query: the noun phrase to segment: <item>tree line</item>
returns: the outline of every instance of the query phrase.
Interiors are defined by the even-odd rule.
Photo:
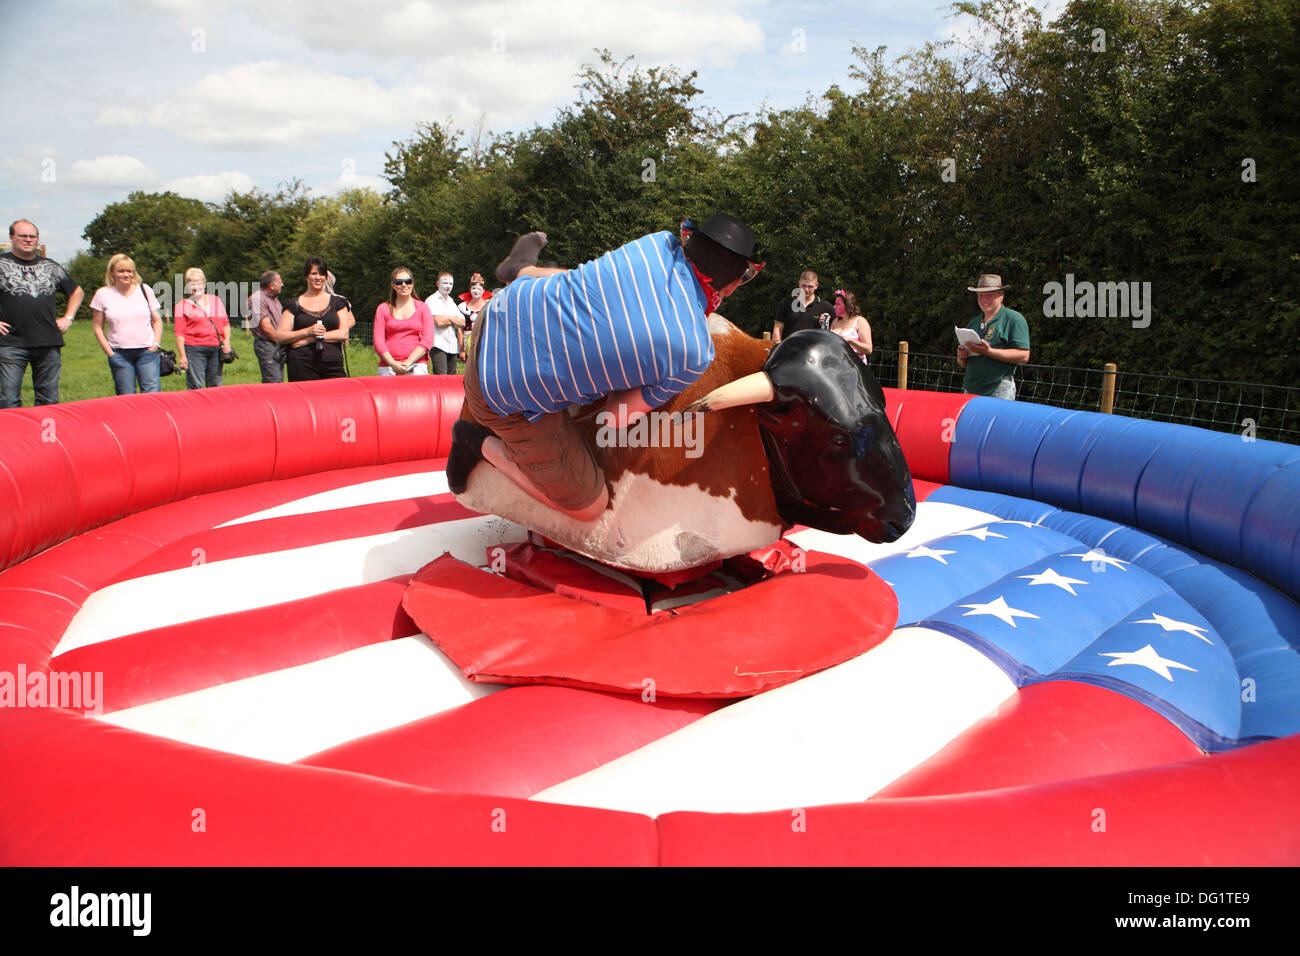
[[[387,295],[390,269],[404,264],[429,291],[437,270],[451,269],[461,289],[475,270],[488,275],[518,233],[540,228],[551,237],[545,255],[574,266],[631,239],[719,209],[733,212],[755,228],[767,270],[727,302],[727,317],[754,334],[770,328],[773,311],[805,267],[818,271],[824,295],[839,285],[855,292],[881,349],[906,338],[914,352],[952,353],[953,329],[978,311],[967,287],[981,271],[1000,273],[1011,287],[1005,302],[1030,320],[1034,363],[1095,368],[1110,360],[1131,371],[1288,385],[1300,321],[1300,175],[1300,5],[1293,0],[1076,0],[1050,25],[1018,0],[955,3],[984,27],[981,39],[964,44],[930,44],[890,61],[884,49],[854,48],[849,89],[832,88],[795,108],[724,117],[703,105],[697,74],[637,65],[602,51],[579,75],[578,97],[549,124],[518,133],[462,132],[446,124],[423,123],[385,157],[386,194],[360,188],[317,199],[295,181],[271,191],[233,192],[219,205],[141,191],[105,208],[85,229],[89,247],[68,266],[85,289],[100,286],[107,256],[128,250],[151,283],[198,264],[212,280],[246,281],[273,267],[284,274],[289,295],[301,291],[300,266],[309,255],[323,255],[362,317]],[[1115,315],[1119,285],[1136,296],[1127,313]]]

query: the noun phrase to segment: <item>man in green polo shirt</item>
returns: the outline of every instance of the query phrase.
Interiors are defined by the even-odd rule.
[[[981,314],[972,319],[968,326],[980,337],[979,341],[965,346],[959,345],[957,352],[958,365],[965,369],[963,392],[1011,400],[1015,399],[1014,366],[1029,362],[1030,342],[1027,323],[1023,315],[1003,306],[1004,287],[1000,275],[982,274],[975,285],[967,290],[977,294]]]

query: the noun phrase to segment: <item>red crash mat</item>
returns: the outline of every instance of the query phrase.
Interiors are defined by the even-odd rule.
[[[881,642],[897,624],[897,601],[891,589],[872,571],[846,558],[810,551],[806,555],[806,570],[775,575],[745,589],[671,611],[652,615],[594,605],[478,569],[446,554],[424,567],[412,580],[403,598],[403,608],[469,678],[488,683],[517,684],[548,683],[649,696],[734,698],[756,694],[855,657]]]

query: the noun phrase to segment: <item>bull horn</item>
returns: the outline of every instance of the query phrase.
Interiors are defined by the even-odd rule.
[[[745,405],[771,401],[774,397],[774,387],[770,376],[765,372],[759,371],[721,386],[691,404],[684,410],[684,414],[701,413]]]

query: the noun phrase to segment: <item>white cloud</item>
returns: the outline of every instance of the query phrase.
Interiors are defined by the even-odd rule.
[[[966,14],[946,15],[943,26],[938,30],[944,39],[957,41],[968,46],[988,45],[996,40],[996,31]],[[1068,4],[1068,0],[1040,0],[1029,3],[1040,13],[1040,20],[1043,25],[1049,24],[1061,15]]]
[[[341,175],[339,179],[329,183],[317,191],[326,194],[334,194],[346,190],[367,188],[382,195],[387,193],[392,187],[390,182],[383,177],[352,173]]]
[[[197,82],[176,92],[148,112],[149,124],[204,146],[250,149],[299,145],[328,137],[354,132],[367,122],[391,123],[396,119],[389,95],[370,79],[354,80],[340,75],[294,66],[286,62],[265,60],[207,74]]]
[[[656,62],[730,64],[736,55],[762,49],[763,32],[750,4],[732,0],[703,4],[695,0],[554,0],[548,3],[518,0],[477,3],[437,4],[422,0],[393,5],[380,14],[358,18],[353,0],[283,0],[274,4],[259,4],[248,13],[288,33],[301,35],[313,48],[338,51],[363,50],[388,56],[411,54],[433,57],[456,51],[461,68],[471,70],[485,58],[504,55],[552,55],[561,50],[566,60],[590,61],[593,48],[608,48],[619,56],[631,54]]]
[[[731,0],[702,4],[695,0],[629,0],[617,5],[600,0],[559,0],[541,5],[525,0],[449,4],[415,0],[359,13],[353,0],[234,0],[229,7],[268,37],[281,37],[284,56],[223,66],[170,93],[150,109],[104,105],[94,122],[99,126],[148,125],[209,149],[265,151],[316,145],[372,131],[405,136],[416,122],[452,120],[460,128],[470,130],[482,119],[489,130],[504,131],[546,121],[552,109],[573,102],[576,75],[583,64],[596,61],[595,48],[609,48],[617,58],[634,55],[638,65],[727,66],[738,56],[764,49],[764,35],[753,5]],[[132,6],[181,23],[195,5],[187,0],[131,0]]]
[[[115,106],[102,107],[94,122],[94,126],[103,126],[120,125],[137,126],[143,123],[143,118],[137,110]]]
[[[148,111],[148,125],[209,148],[260,150],[303,147],[377,128],[409,129],[418,120],[439,122],[450,116],[465,129],[485,115],[491,128],[510,128],[570,95],[573,67],[561,63],[531,63],[515,57],[467,72],[466,64],[451,58],[410,71],[408,84],[386,88],[370,77],[355,78],[277,60],[263,60],[209,73],[195,83],[181,89]],[[107,108],[101,111],[99,121],[107,124],[131,122],[132,111]],[[444,82],[448,75],[458,76],[455,83]]]
[[[165,185],[164,189],[183,196],[207,202],[221,202],[230,191],[247,192],[257,184],[248,174],[237,171],[227,171],[216,174],[190,176],[172,180]]]
[[[1068,0],[1043,0],[1035,4],[1042,15],[1042,20],[1044,24],[1050,23],[1060,16],[1065,10],[1068,5]]]
[[[437,86],[437,78],[445,70],[463,69],[467,65],[451,59],[433,64],[422,70],[432,88],[440,89],[442,96],[435,110],[413,118],[438,121],[450,116],[460,128],[470,132],[482,118],[487,129],[496,130],[515,129],[543,121],[546,113],[556,107],[574,101],[574,78],[580,65],[576,60],[504,54],[496,57],[485,56],[468,64],[469,72],[451,85]]]
[[[77,160],[67,167],[66,178],[71,183],[84,186],[141,187],[150,185],[156,178],[156,172],[140,160],[132,156],[116,155],[107,155],[89,159]]]
[[[0,155],[0,173],[13,178],[6,185],[37,184],[42,182],[42,172],[49,169],[51,163],[56,161],[57,151],[50,145],[27,145],[4,150]],[[57,163],[54,168],[56,173],[58,169]]]
[[[202,0],[130,0],[129,6],[134,7],[146,13],[165,13],[193,15],[202,11],[206,5]]]

